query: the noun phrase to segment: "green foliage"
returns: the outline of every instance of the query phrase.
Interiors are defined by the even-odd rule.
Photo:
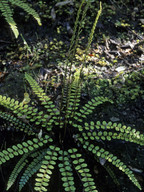
[[[33,159],[31,163],[27,165],[27,166],[22,175],[19,182],[19,191],[21,191],[25,184],[28,182],[29,178],[31,178],[33,174],[34,174],[40,169],[43,158],[45,154],[45,151],[43,150],[40,152],[36,152],[31,154],[31,156]]]
[[[17,28],[16,24],[13,18],[13,11],[11,7],[10,9],[10,4],[15,5],[13,6],[17,6],[21,8],[26,12],[34,17],[34,19],[39,23],[37,24],[41,25],[41,22],[39,17],[35,10],[31,8],[28,4],[23,2],[24,1],[16,0],[1,0],[0,3],[0,10],[5,19],[10,26],[10,27],[12,30],[15,36],[15,38],[18,38],[19,32]]]
[[[106,96],[112,99],[112,100],[116,100],[117,103],[124,103],[129,102],[133,100],[135,100],[139,98],[144,98],[144,93],[143,86],[144,86],[143,82],[144,78],[143,74],[143,70],[139,71],[140,72],[135,71],[131,73],[127,74],[119,74],[115,77],[111,79],[99,79],[99,78],[95,80],[92,75],[94,74],[89,75],[88,80],[89,78],[89,93],[91,97],[98,96],[102,96],[100,95]]]
[[[76,189],[74,185],[74,178],[73,174],[72,165],[70,162],[70,157],[67,151],[60,150],[59,153],[60,154],[59,159],[60,163],[58,164],[60,173],[61,173],[61,179],[63,183],[63,188],[64,186],[65,191],[70,191],[74,192]]]
[[[27,166],[25,165],[29,162],[28,161],[26,158],[28,157],[29,153],[26,153],[26,154],[22,156],[22,157],[18,162],[12,172],[9,178],[7,185],[7,190],[12,186],[16,179],[19,173],[20,173],[24,166]]]
[[[9,178],[7,190],[12,186],[20,172],[22,173],[19,182],[19,192],[22,189],[32,175],[37,172],[35,187],[35,191],[47,191],[47,187],[56,164],[58,164],[59,170],[62,176],[61,178],[63,185],[65,191],[76,191],[74,180],[73,170],[74,168],[81,179],[83,185],[83,189],[90,192],[97,191],[94,180],[90,172],[89,165],[86,163],[85,156],[93,153],[93,158],[104,158],[110,163],[117,167],[128,176],[131,181],[140,189],[141,188],[137,180],[132,172],[119,158],[103,148],[99,146],[99,141],[123,140],[135,143],[140,145],[144,145],[144,135],[134,129],[120,124],[102,121],[104,122],[96,121],[98,122],[89,121],[89,117],[95,113],[96,107],[107,102],[114,103],[106,97],[97,97],[92,99],[81,108],[79,104],[80,98],[80,88],[77,93],[77,83],[78,73],[76,74],[72,84],[72,94],[67,93],[69,98],[69,102],[66,106],[65,104],[60,114],[59,108],[44,92],[42,88],[38,84],[31,76],[26,73],[25,78],[29,83],[33,91],[37,96],[43,108],[37,108],[4,96],[0,96],[0,104],[11,111],[11,112],[2,112],[1,110],[0,116],[8,121],[13,122],[13,126],[29,135],[33,130],[33,138],[16,145],[14,145],[0,152],[0,164],[2,164],[14,157],[20,155],[22,156],[16,165]],[[64,110],[67,105],[67,112]],[[79,99],[75,99],[78,94]],[[31,162],[28,157],[32,157]],[[13,116],[9,115],[12,111]],[[42,135],[39,134],[42,129]],[[80,146],[82,150],[78,150]],[[17,125],[15,122],[17,119]]]

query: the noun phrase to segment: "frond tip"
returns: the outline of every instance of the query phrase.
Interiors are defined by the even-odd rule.
[[[2,14],[7,22],[10,26],[10,27],[12,30],[15,36],[15,38],[18,38],[19,32],[18,30],[15,22],[12,15],[13,15],[12,11],[9,6],[8,2],[7,2],[3,0],[0,2],[0,10],[2,13]]]

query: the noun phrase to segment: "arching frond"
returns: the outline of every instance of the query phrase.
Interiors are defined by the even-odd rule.
[[[15,38],[18,38],[19,34],[19,32],[17,28],[17,26],[13,18],[13,12],[11,8],[10,9],[10,4],[15,5],[13,6],[17,6],[23,9],[24,11],[33,16],[33,18],[37,21],[39,25],[41,25],[41,21],[39,16],[34,9],[29,6],[29,4],[25,3],[21,0],[1,0],[0,3],[0,8],[1,14],[2,14],[12,30],[14,34]]]

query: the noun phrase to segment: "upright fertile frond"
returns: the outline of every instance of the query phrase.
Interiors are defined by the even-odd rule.
[[[86,14],[88,9],[90,5],[90,0],[87,1],[87,2],[84,0],[82,0],[82,1],[79,8],[77,15],[76,21],[74,29],[74,33],[72,37],[70,47],[68,52],[69,56],[69,59],[72,60],[73,60],[74,54],[75,56],[76,48],[78,47],[78,43],[79,41],[80,35],[82,32],[82,28],[84,27],[83,23],[85,22],[86,18]],[[86,3],[86,4],[82,13],[81,19],[78,23],[77,20],[77,18],[78,20],[80,15],[81,9],[84,3]],[[72,65],[72,61],[71,64],[70,69]],[[75,38],[75,42],[74,40],[73,38]],[[77,33],[76,35],[74,34]]]
[[[80,5],[78,10],[76,19],[74,28],[73,37],[72,35],[70,46],[68,52],[68,57],[65,69],[65,74],[63,83],[62,96],[62,101],[64,97],[64,88],[65,90],[67,76],[68,68],[70,69],[70,72],[68,76],[69,82],[71,81],[72,73],[73,57],[74,59],[75,54],[79,39],[80,35],[82,31],[83,26],[84,28],[83,24],[86,18],[86,14],[89,6],[90,4],[90,0],[87,1],[83,0],[82,1]],[[71,90],[71,84],[68,85],[68,89],[71,93],[70,88]],[[82,12],[82,14],[80,22],[79,20],[80,16],[81,12]],[[82,7],[85,4],[83,12],[82,11]],[[60,110],[61,112],[61,107],[63,106],[60,106]],[[70,61],[70,66],[69,63],[69,59]]]
[[[78,10],[76,19],[74,25],[73,35],[72,36],[70,45],[69,50],[68,56],[69,54],[70,56],[72,49],[73,45],[75,44],[75,40],[77,29],[79,24],[79,20],[82,9],[82,7],[85,2],[85,0],[82,0],[81,4],[80,5]]]
[[[10,26],[10,27],[12,30],[16,38],[18,37],[19,33],[17,29],[17,27],[15,21],[13,19],[13,15],[12,11],[9,6],[8,1],[5,0],[1,0],[0,5],[0,10],[2,13],[2,14],[7,22]]]
[[[92,26],[91,32],[88,39],[88,44],[86,49],[86,53],[88,51],[91,45],[94,34],[96,26],[97,26],[97,23],[102,12],[102,4],[100,1],[100,8],[95,19],[94,23],[93,24],[93,28]]]
[[[87,56],[92,42],[94,34],[97,24],[97,23],[102,12],[102,4],[100,1],[100,8],[95,19],[95,22],[93,24],[93,28],[92,26],[91,33],[89,35],[88,42],[87,46],[85,50],[85,54],[83,58],[83,62],[81,68],[81,74],[83,71],[84,66],[85,68],[86,62],[85,63],[86,59]],[[88,75],[87,76],[89,75],[89,69],[88,71]]]

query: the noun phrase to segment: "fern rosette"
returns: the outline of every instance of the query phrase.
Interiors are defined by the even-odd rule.
[[[63,105],[61,109],[49,98],[38,84],[30,75],[26,73],[25,77],[41,104],[41,107],[31,106],[30,103],[19,102],[6,96],[0,96],[0,105],[4,107],[10,111],[10,113],[6,111],[0,111],[0,117],[9,122],[17,130],[25,132],[30,138],[30,139],[18,144],[5,149],[0,152],[0,164],[2,164],[16,156],[22,156],[14,168],[9,178],[7,189],[8,191],[18,178],[19,174],[21,173],[19,181],[19,191],[21,191],[30,178],[36,173],[35,184],[34,190],[42,192],[47,190],[54,170],[57,164],[60,172],[63,190],[71,192],[77,191],[77,183],[75,183],[75,179],[74,172],[76,172],[81,181],[83,190],[91,192],[97,192],[95,181],[92,175],[92,171],[86,161],[85,157],[91,155],[95,160],[99,162],[100,158],[105,159],[106,164],[112,163],[111,164],[116,167],[128,176],[131,181],[141,190],[141,187],[131,170],[119,158],[103,148],[99,144],[100,141],[122,140],[132,142],[140,145],[144,145],[144,135],[132,128],[119,124],[110,122],[90,121],[90,117],[95,113],[97,106],[104,104],[106,102],[113,104],[113,102],[107,98],[99,97],[94,98],[89,101],[82,107],[80,105],[80,99],[81,95],[78,80],[78,74],[74,76],[73,81],[70,88],[65,91],[66,96],[65,95]]]

